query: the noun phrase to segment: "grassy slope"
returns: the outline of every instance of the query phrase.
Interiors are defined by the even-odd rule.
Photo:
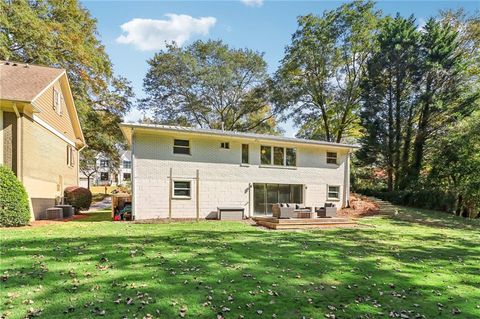
[[[109,318],[143,318],[147,314],[164,318],[178,317],[183,306],[188,318],[212,318],[223,309],[224,318],[272,318],[273,313],[279,318],[322,318],[330,312],[340,318],[386,318],[391,312],[412,311],[408,314],[412,319],[417,314],[430,318],[451,318],[455,307],[461,311],[455,318],[472,318],[480,316],[480,222],[468,221],[440,214],[403,208],[398,217],[362,219],[363,223],[375,226],[361,229],[345,229],[302,232],[283,232],[263,231],[241,223],[215,222],[160,224],[132,224],[103,221],[109,213],[98,213],[91,218],[63,224],[21,229],[0,229],[1,255],[0,272],[6,280],[1,282],[0,299],[2,312],[10,312],[10,318],[24,318],[29,308],[43,309],[42,318],[85,318],[103,314]]]

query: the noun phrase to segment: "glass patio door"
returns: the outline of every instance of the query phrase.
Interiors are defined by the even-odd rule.
[[[254,197],[254,215],[272,215],[272,208],[273,204],[280,203],[303,203],[302,190],[302,185],[294,184],[271,184],[253,183]]]

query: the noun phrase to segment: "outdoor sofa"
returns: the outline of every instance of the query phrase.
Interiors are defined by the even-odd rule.
[[[310,207],[305,207],[304,204],[290,203],[277,203],[272,206],[272,213],[273,217],[278,218],[292,218],[305,217],[301,215],[307,214],[312,212],[312,208]]]

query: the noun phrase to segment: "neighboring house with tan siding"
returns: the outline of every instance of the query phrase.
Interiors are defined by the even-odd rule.
[[[10,62],[0,61],[0,163],[11,168],[25,187],[29,196],[32,214],[36,220],[44,213],[46,208],[52,207],[63,195],[64,187],[78,185],[79,175],[78,167],[79,151],[86,145],[65,70],[47,67]]]

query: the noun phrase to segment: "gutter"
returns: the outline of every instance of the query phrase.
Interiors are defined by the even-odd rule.
[[[312,140],[270,135],[257,135],[253,133],[249,133],[229,131],[207,131],[197,130],[194,128],[183,127],[180,129],[169,127],[162,127],[151,125],[146,125],[127,123],[121,123],[119,128],[135,128],[148,131],[160,133],[174,133],[192,135],[200,135],[214,137],[226,137],[244,140],[252,140],[256,142],[266,141],[273,142],[297,145],[305,145],[329,148],[352,149],[357,149],[361,147],[359,145],[355,145]],[[126,135],[127,140],[128,142],[128,137]]]

